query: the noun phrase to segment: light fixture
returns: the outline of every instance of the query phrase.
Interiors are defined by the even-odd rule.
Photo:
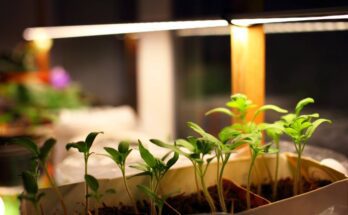
[[[109,35],[119,34],[134,33],[172,30],[202,28],[219,27],[224,26],[228,26],[228,21],[221,19],[216,20],[211,20],[189,21],[181,21],[159,22],[138,23],[120,24],[112,24],[90,25],[67,26],[51,27],[42,27],[28,28],[24,30],[23,37],[28,41],[32,40],[36,40],[43,37],[51,39],[63,38],[82,37],[90,36]]]
[[[338,15],[332,15],[312,16],[308,16],[288,17],[284,17],[274,18],[276,17],[268,18],[260,18],[240,19],[231,19],[231,24],[239,26],[242,26],[247,27],[253,25],[262,24],[275,23],[296,22],[310,21],[314,21],[323,20],[321,21],[328,20],[326,21],[333,20],[339,20],[348,19],[348,14],[342,14]]]

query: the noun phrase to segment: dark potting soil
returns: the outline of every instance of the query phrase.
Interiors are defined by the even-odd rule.
[[[195,193],[188,195],[184,193],[169,198],[165,201],[168,203],[182,214],[205,213],[211,211],[208,204],[204,197],[203,192]],[[232,182],[227,180],[223,180],[224,193],[227,209],[229,211],[231,211],[232,204],[233,206],[234,212],[239,212],[247,209],[246,203],[245,190],[237,186]],[[99,215],[124,214],[126,215],[135,214],[132,207],[120,204],[119,206],[115,207],[109,207],[105,205],[101,208],[99,208]],[[150,207],[149,202],[145,201],[137,202],[138,211],[142,214],[150,214]],[[217,185],[208,188],[209,192],[214,200],[215,204],[217,208],[217,211],[221,211],[219,203],[218,195],[217,190]],[[251,194],[251,207],[256,207],[267,203],[267,201],[261,198],[258,198]],[[176,214],[173,210],[171,210],[168,206],[164,205],[163,214],[169,215]]]
[[[274,200],[272,194],[273,192],[273,188],[272,184],[268,183],[262,184],[261,187],[261,191],[259,194],[257,190],[257,186],[252,185],[251,187],[251,191],[258,194],[259,195],[272,202],[280,200],[294,196],[293,195],[293,180],[289,178],[285,178],[278,181],[277,190],[277,194],[275,199]],[[302,178],[302,191],[303,193],[311,191],[327,185],[332,183],[331,181],[327,180],[315,180],[309,181],[304,178]]]
[[[210,211],[209,205],[205,199],[203,193],[195,193],[188,195],[184,193],[171,197],[166,200],[168,203],[182,214],[206,213]],[[245,191],[230,181],[224,179],[223,183],[225,200],[228,211],[231,211],[232,204],[235,213],[246,210],[246,197]],[[112,206],[112,207],[105,205],[99,209],[99,215],[135,215],[134,209],[130,206],[121,204],[118,206]],[[293,196],[293,180],[289,178],[278,180],[278,185],[277,196],[275,201],[291,197]],[[302,180],[303,184],[302,188],[303,192],[308,192],[327,185],[333,182],[326,180],[312,181],[308,181],[303,178]],[[270,201],[274,201],[272,198],[272,184],[268,183],[261,185],[260,189],[261,191],[259,195]],[[149,201],[137,201],[137,207],[140,214],[150,214],[150,206]],[[208,188],[209,192],[213,198],[218,211],[221,211],[217,190],[217,185]],[[251,195],[251,206],[255,207],[268,203],[264,200]],[[176,214],[175,212],[165,205],[163,209],[163,214],[169,215]],[[251,191],[257,194],[257,186],[251,185]]]

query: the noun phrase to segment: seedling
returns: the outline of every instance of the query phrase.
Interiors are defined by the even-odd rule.
[[[79,152],[83,153],[84,157],[84,175],[88,175],[88,160],[91,154],[90,149],[97,135],[104,132],[93,132],[89,134],[88,134],[85,140],[86,141],[81,141],[74,143],[70,143],[66,145],[66,150],[68,150],[72,148],[76,148]],[[88,196],[88,185],[89,184],[85,183],[85,214],[88,214],[89,209]]]
[[[215,157],[215,155],[211,155],[215,149],[217,143],[223,145],[219,140],[210,134],[206,133],[203,129],[196,124],[191,122],[187,123],[193,130],[202,135],[201,138],[192,137],[188,137],[187,140],[183,139],[180,139],[175,142],[175,145],[168,144],[163,142],[159,140],[152,139],[151,142],[161,147],[164,147],[173,150],[173,151],[186,157],[192,162],[196,175],[198,176],[203,193],[210,207],[212,213],[215,214],[216,210],[213,199],[209,193],[204,178],[207,172],[210,163]],[[187,149],[183,151],[181,148]]]
[[[108,189],[103,193],[99,192],[99,183],[97,179],[94,176],[90,175],[85,175],[84,177],[86,185],[87,184],[91,191],[87,194],[87,198],[94,198],[97,202],[99,205],[101,202],[101,200],[105,194],[113,194],[117,192],[113,189]],[[99,211],[97,207],[96,210],[96,215],[98,215]]]
[[[301,179],[302,178],[301,174],[301,157],[306,144],[320,124],[325,123],[323,122],[331,123],[331,120],[319,118],[319,114],[315,113],[307,115],[301,115],[301,112],[304,107],[305,106],[311,103],[314,103],[314,99],[310,98],[306,98],[299,101],[295,108],[295,113],[289,114],[282,117],[284,124],[284,128],[285,128],[284,132],[291,138],[294,144],[297,155],[297,161],[294,180],[294,195],[301,193],[302,186]]]
[[[135,201],[131,193],[127,182],[125,170],[126,168],[126,160],[129,154],[131,153],[132,149],[129,149],[129,143],[125,141],[121,141],[118,146],[118,150],[108,147],[104,147],[105,151],[107,152],[109,157],[115,162],[121,171],[124,184],[125,187],[130,200],[137,215],[138,213],[139,215]]]
[[[272,139],[272,142],[275,146],[276,151],[277,149],[276,156],[276,163],[274,173],[273,185],[272,194],[273,200],[276,200],[278,187],[278,179],[279,163],[279,159],[280,145],[279,144],[280,136],[283,135],[284,131],[284,123],[281,121],[276,121],[275,123],[271,124],[264,123],[260,125],[261,129],[266,131],[267,135]]]
[[[19,195],[19,199],[24,199],[29,201],[33,204],[35,211],[37,215],[41,214],[43,215],[44,214],[41,208],[39,203],[41,198],[44,196],[44,193],[38,191],[37,173],[35,172],[28,171],[24,171],[21,175],[25,192]],[[40,207],[40,211],[39,209]]]
[[[140,173],[133,176],[137,176],[144,175],[149,176],[150,180],[149,187],[138,186],[138,188],[150,197],[151,213],[153,215],[157,214],[162,215],[163,204],[161,203],[163,199],[161,201],[158,199],[161,199],[157,192],[160,183],[163,178],[167,172],[177,161],[179,157],[179,153],[175,152],[172,158],[165,162],[164,161],[167,156],[161,159],[155,158],[143,145],[139,139],[139,148],[140,154],[144,162],[145,163],[139,163],[130,167],[143,171]],[[158,209],[158,214],[156,211],[156,205]],[[176,210],[173,211],[177,212]]]
[[[36,170],[34,170],[34,176],[37,178],[34,180],[37,180],[38,174],[38,170],[39,166],[43,169],[51,186],[58,197],[65,215],[67,215],[67,212],[65,204],[63,198],[49,172],[47,166],[47,162],[48,156],[51,150],[55,144],[56,140],[52,138],[50,138],[46,140],[41,148],[39,148],[37,144],[30,139],[28,138],[16,138],[12,140],[16,144],[21,145],[25,147],[33,153],[33,159],[38,165],[36,166]],[[28,183],[33,185],[33,180],[32,176],[29,176],[26,172],[24,177],[22,174],[24,184],[26,183],[25,180],[30,180],[32,181]],[[35,191],[35,189],[34,189],[30,191]]]
[[[249,169],[248,175],[247,190],[247,204],[248,210],[250,207],[250,185],[251,173],[256,159],[259,155],[263,154],[267,151],[268,147],[267,145],[262,145],[262,128],[258,126],[255,122],[258,115],[263,112],[268,110],[272,110],[281,113],[286,113],[287,111],[277,106],[273,105],[265,105],[260,107],[256,110],[252,116],[250,121],[247,121],[247,115],[249,110],[257,106],[243,94],[236,94],[231,96],[231,100],[225,104],[229,108],[222,107],[216,108],[209,111],[205,114],[207,115],[218,112],[226,114],[234,118],[235,122],[233,125],[225,127],[220,133],[219,137],[223,140],[233,139],[242,134],[246,135],[244,141],[248,143],[251,154],[251,163]],[[276,152],[272,148],[269,152]],[[241,146],[242,143],[236,144]],[[223,203],[221,200],[219,204]]]

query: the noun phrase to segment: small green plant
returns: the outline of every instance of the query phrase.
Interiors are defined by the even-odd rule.
[[[294,179],[294,195],[301,193],[302,186],[301,179],[302,178],[301,174],[301,160],[302,154],[306,144],[320,124],[325,123],[323,122],[331,123],[331,120],[319,118],[319,114],[315,113],[306,115],[301,115],[302,110],[307,104],[314,103],[314,99],[310,98],[306,98],[301,100],[297,104],[295,108],[295,113],[288,114],[282,117],[284,124],[284,131],[292,140],[294,144],[297,155],[297,161]]]
[[[86,175],[84,177],[86,185],[87,184],[91,191],[87,195],[88,198],[94,198],[97,202],[99,205],[101,202],[101,200],[105,194],[113,194],[117,192],[113,189],[108,189],[103,193],[102,194],[99,190],[99,183],[97,179],[94,176],[90,175]],[[96,210],[96,215],[98,215],[99,211],[97,207]]]
[[[216,143],[223,144],[216,138],[210,134],[206,133],[203,129],[196,124],[191,122],[187,123],[193,130],[202,135],[203,136],[199,138],[195,137],[189,137],[186,139],[180,139],[175,141],[175,145],[168,144],[156,139],[149,140],[153,143],[161,147],[167,148],[173,150],[173,151],[186,157],[192,162],[194,168],[195,174],[198,178],[204,195],[208,203],[212,213],[215,214],[216,212],[216,208],[213,200],[209,192],[204,179],[208,169],[210,163],[216,156],[212,154],[216,147]],[[196,178],[196,185],[198,181]],[[196,186],[199,187],[199,185]]]
[[[272,124],[264,123],[260,125],[261,129],[266,131],[267,135],[272,139],[272,142],[275,146],[276,151],[277,149],[276,156],[276,163],[274,173],[273,183],[272,196],[273,200],[276,200],[277,196],[278,185],[278,181],[279,161],[279,157],[280,147],[279,143],[281,135],[283,135],[284,131],[284,123],[281,121],[277,121]]]
[[[39,192],[37,178],[38,178],[38,174],[37,172],[25,171],[21,174],[22,182],[23,180],[23,185],[25,192],[25,193],[20,194],[19,197],[20,200],[24,199],[29,201],[33,204],[36,214],[44,214],[41,208],[39,203],[41,198],[45,195],[44,194],[43,192]],[[40,207],[40,211],[39,209]]]
[[[105,151],[107,152],[109,157],[115,162],[121,171],[124,184],[125,187],[130,200],[132,204],[136,214],[140,214],[139,213],[137,209],[136,203],[130,191],[127,181],[125,169],[126,169],[126,160],[129,154],[131,153],[132,149],[129,149],[129,143],[125,141],[121,141],[118,146],[118,150],[108,147],[104,147]]]
[[[47,166],[47,160],[50,152],[56,142],[56,140],[52,138],[50,138],[46,140],[41,148],[37,147],[39,146],[29,138],[23,138],[16,138],[12,140],[16,144],[21,145],[25,147],[33,153],[33,160],[38,164],[35,171],[33,176],[35,176],[37,181],[38,173],[38,168],[41,167],[44,171],[51,186],[58,197],[65,215],[67,215],[67,212],[64,200],[49,172]],[[29,175],[25,172],[26,176],[25,177]],[[28,177],[28,180],[32,180],[31,179]]]
[[[66,145],[66,150],[68,150],[72,148],[76,148],[79,152],[83,153],[84,159],[84,175],[88,175],[88,160],[91,154],[90,150],[95,139],[98,134],[102,133],[104,132],[90,132],[92,133],[88,134],[84,141],[80,141],[75,143],[70,143]],[[88,214],[89,209],[88,196],[88,185],[89,184],[85,183],[85,214]]]
[[[155,158],[143,145],[139,139],[139,148],[140,154],[144,162],[145,163],[139,163],[130,167],[143,171],[140,173],[133,176],[137,176],[144,175],[149,176],[150,180],[148,187],[138,186],[138,188],[150,197],[151,214],[153,215],[157,214],[161,215],[163,207],[165,200],[158,195],[157,191],[160,183],[163,178],[167,172],[177,161],[179,157],[179,154],[175,152],[172,158],[171,158],[166,162],[164,162],[167,156],[166,154],[162,159]],[[158,212],[155,210],[157,205]],[[173,210],[178,213],[175,209]]]
[[[205,114],[208,115],[218,112],[226,114],[234,119],[235,123],[230,126],[225,127],[220,133],[220,135],[224,140],[229,138],[238,136],[236,132],[241,132],[241,134],[247,135],[244,140],[249,146],[251,157],[251,161],[248,173],[247,191],[247,204],[248,210],[250,207],[250,191],[251,175],[255,160],[258,156],[267,152],[273,152],[277,151],[273,149],[269,149],[268,145],[262,145],[262,130],[267,128],[262,128],[254,122],[259,114],[268,110],[272,110],[281,113],[287,113],[287,111],[277,106],[273,105],[265,105],[260,107],[256,110],[252,116],[250,121],[247,120],[248,111],[256,107],[256,105],[243,94],[236,94],[231,96],[231,100],[226,103],[227,108],[223,107],[219,107],[211,110]]]

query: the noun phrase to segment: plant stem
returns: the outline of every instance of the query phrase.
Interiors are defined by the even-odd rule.
[[[89,208],[89,203],[88,196],[87,196],[89,191],[88,188],[88,186],[86,182],[85,183],[85,214],[88,214]],[[86,154],[84,154],[84,169],[85,177],[88,173],[87,171],[88,165],[88,155]]]
[[[223,177],[224,169],[227,163],[229,156],[226,155],[226,158],[228,159],[222,159],[222,166],[218,176],[218,180],[217,185],[219,199],[221,208],[223,212],[227,212],[226,204],[225,201],[223,191]],[[219,163],[219,158],[218,161]]]
[[[136,203],[129,189],[125,174],[125,167],[123,166],[122,165],[121,170],[124,184],[130,200],[132,205],[133,205],[134,209],[136,214],[139,214],[139,211],[138,211]]]
[[[294,184],[294,195],[296,195],[300,194],[300,190],[302,185],[301,180],[301,157],[302,153],[299,149],[298,153],[297,164],[295,173]]]
[[[276,161],[275,172],[273,186],[273,191],[272,196],[274,201],[275,201],[277,197],[278,181],[279,162],[279,139],[275,139],[274,141],[276,146],[277,151],[278,150],[276,154]]]
[[[252,154],[251,158],[251,162],[248,173],[247,186],[247,209],[250,209],[251,207],[250,191],[251,181],[251,175],[254,164],[256,157],[256,155]]]
[[[49,173],[46,165],[42,163],[41,164],[42,166],[51,186],[58,197],[59,201],[60,201],[64,214],[65,215],[67,215],[67,210],[62,196],[54,182]]]
[[[202,169],[202,165],[200,163],[199,167],[200,179],[202,187],[203,192],[208,203],[210,207],[212,215],[213,214],[217,213],[216,212],[216,208],[214,204],[213,200],[210,194],[209,193],[205,183],[204,176]]]
[[[168,203],[169,202],[164,201],[164,204],[177,214],[180,215],[182,214]]]
[[[198,175],[196,169],[197,171],[197,166],[193,161],[192,164],[193,162],[194,172],[195,180],[196,188],[198,196],[198,199],[201,203],[202,199],[202,198],[199,186],[198,179]]]

